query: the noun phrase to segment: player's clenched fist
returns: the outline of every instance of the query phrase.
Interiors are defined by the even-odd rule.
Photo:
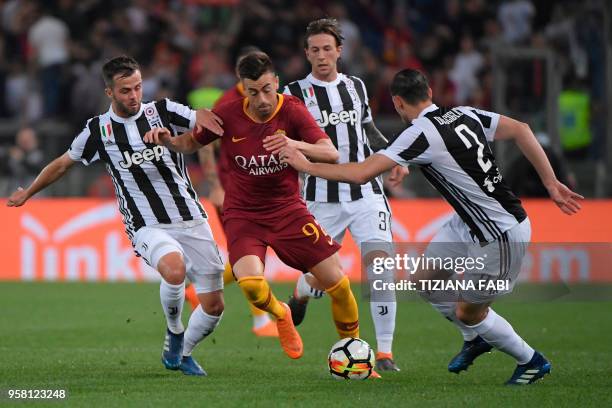
[[[164,127],[155,127],[144,134],[143,141],[146,143],[151,143],[166,146],[170,141],[172,136],[170,130]]]
[[[27,191],[20,187],[16,190],[16,191],[12,193],[7,202],[7,206],[12,207],[18,207],[22,205],[27,201],[29,197]]]
[[[310,162],[296,147],[290,146],[286,146],[280,149],[279,156],[282,163],[286,163],[288,164],[298,171],[302,172],[306,172],[307,169]]]
[[[295,146],[295,141],[289,138],[285,135],[281,133],[277,133],[270,136],[266,136],[263,140],[263,144],[265,149],[273,154],[278,154],[281,150],[283,148],[287,146]]]
[[[407,167],[400,165],[398,165],[391,169],[388,179],[388,184],[389,182],[390,186],[394,188],[400,185],[404,177],[408,175],[409,171]]]

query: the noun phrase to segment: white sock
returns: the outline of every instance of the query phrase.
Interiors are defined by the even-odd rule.
[[[211,333],[212,333],[219,323],[223,314],[216,316],[209,315],[203,310],[200,304],[191,314],[184,338],[183,356],[190,356],[195,346]]]
[[[262,313],[264,314],[253,315],[253,328],[256,329],[260,328],[264,326],[270,322],[271,320],[268,313]]]
[[[504,318],[493,311],[490,307],[486,318],[481,322],[473,326],[467,326],[473,329],[488,343],[492,346],[510,355],[516,359],[519,364],[525,364],[530,361],[534,354],[534,349],[529,346],[514,330],[510,324]]]
[[[179,334],[185,331],[181,318],[184,301],[185,287],[184,282],[180,284],[176,285],[169,284],[169,283],[162,279],[160,286],[160,298],[163,310],[167,321],[167,325],[172,333]]]
[[[370,305],[371,315],[374,323],[377,343],[377,351],[384,353],[392,353],[392,345],[395,326],[396,308],[396,302],[378,302],[370,301]]]
[[[465,341],[471,341],[475,339],[479,334],[475,330],[461,322],[456,316],[456,302],[444,302],[442,303],[431,303],[432,306],[439,311],[442,315],[453,323],[460,330]]]
[[[307,297],[316,298],[321,298],[325,292],[314,288],[308,283],[306,279],[306,275],[313,275],[309,272],[305,274],[302,274],[299,278],[296,287],[296,294],[299,299],[303,299]]]

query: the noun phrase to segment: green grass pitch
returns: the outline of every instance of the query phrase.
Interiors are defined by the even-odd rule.
[[[546,406],[612,406],[612,301],[501,302],[495,309],[507,318],[530,344],[543,352],[553,363],[553,373],[537,384],[516,388],[502,385],[514,369],[514,360],[499,352],[483,355],[468,371],[457,375],[446,372],[446,364],[461,346],[461,337],[452,325],[422,301],[404,301],[399,303],[394,348],[395,359],[403,370],[399,373],[383,374],[383,380],[358,382],[334,381],[327,372],[326,359],[329,348],[337,340],[330,316],[329,299],[312,303],[305,320],[299,328],[306,346],[303,359],[292,361],[284,356],[276,339],[256,339],[250,332],[251,323],[245,301],[235,284],[226,288],[226,312],[219,328],[195,350],[194,356],[210,374],[208,378],[192,378],[163,368],[160,357],[165,325],[155,284],[114,284],[0,283],[0,406],[13,403],[6,398],[7,389],[66,389],[69,395],[66,401],[54,402],[52,406],[246,406],[453,406],[541,407]],[[375,339],[367,302],[359,299],[362,337],[374,346]],[[287,299],[291,285],[273,285],[278,298]],[[184,321],[189,314],[186,306]],[[19,406],[31,405],[20,401]]]

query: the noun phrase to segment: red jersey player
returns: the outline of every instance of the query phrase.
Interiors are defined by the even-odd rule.
[[[359,336],[358,310],[348,279],[342,272],[338,255],[339,246],[319,225],[307,209],[298,192],[298,172],[280,162],[279,151],[286,146],[294,146],[312,161],[335,162],[338,158],[338,153],[327,136],[318,126],[303,104],[296,98],[278,93],[278,80],[269,57],[264,52],[254,52],[241,59],[238,68],[240,79],[248,96],[244,100],[226,103],[213,111],[223,120],[224,133],[221,139],[221,154],[227,159],[230,182],[227,186],[223,212],[223,223],[227,234],[230,262],[239,285],[249,302],[255,306],[272,314],[276,319],[282,348],[290,358],[299,358],[303,353],[302,341],[294,326],[288,306],[276,299],[264,277],[265,251],[269,245],[285,263],[299,270],[309,271],[315,275],[331,298],[333,318],[340,338]],[[145,136],[145,141],[164,145],[177,152],[190,153],[220,137],[209,131],[187,133],[174,138],[166,128],[155,128]]]
[[[202,168],[207,175],[211,188],[209,194],[208,199],[215,207],[220,217],[221,215],[225,192],[225,187],[229,182],[228,177],[230,173],[227,169],[228,164],[224,155],[217,161],[215,157],[219,148],[220,141],[218,141],[209,144],[198,150],[198,155]],[[266,312],[255,307],[249,303],[250,309],[253,319],[252,331],[256,336],[269,337],[278,337],[278,333],[276,323],[272,320]],[[225,92],[215,103],[214,108],[231,101],[239,100],[242,101],[246,96],[242,82],[239,79],[238,68],[238,64],[242,57],[254,51],[261,51],[256,47],[252,46],[248,46],[241,49],[237,57],[235,67],[235,71],[238,81],[236,85]],[[199,303],[194,288],[190,285],[184,293],[194,309]],[[225,286],[235,281],[230,263],[226,263],[223,277]]]

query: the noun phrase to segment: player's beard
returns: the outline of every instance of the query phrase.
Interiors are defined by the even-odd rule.
[[[120,102],[116,100],[115,101],[116,105],[121,114],[127,117],[134,116],[139,111],[141,102],[138,102],[136,106],[135,107],[131,107]]]
[[[266,118],[271,115],[273,106],[270,104],[262,104],[258,106],[257,105],[256,110],[257,112],[262,119]]]

